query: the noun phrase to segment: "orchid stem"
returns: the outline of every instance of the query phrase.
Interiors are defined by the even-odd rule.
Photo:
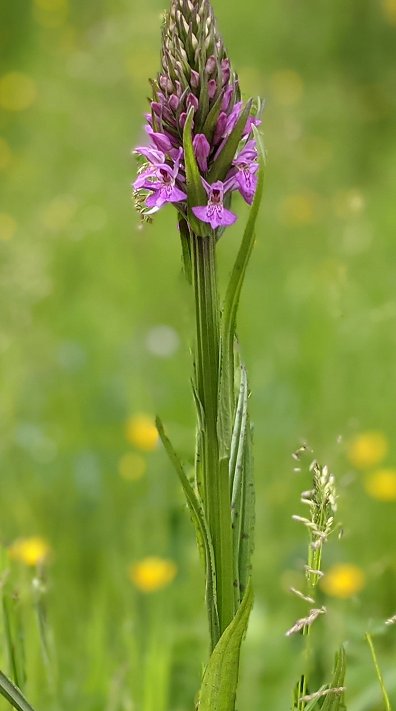
[[[203,416],[201,439],[202,485],[202,497],[213,545],[216,572],[217,602],[221,635],[234,616],[233,567],[233,551],[228,467],[220,466],[217,428],[220,344],[219,301],[218,296],[215,251],[215,240],[213,236],[202,237],[191,233],[191,248],[196,324],[196,380],[197,394],[201,404]]]

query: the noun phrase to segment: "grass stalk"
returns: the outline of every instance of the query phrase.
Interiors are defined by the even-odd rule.
[[[381,669],[379,665],[373,641],[371,635],[368,633],[366,633],[366,639],[369,646],[374,665],[379,683],[383,697],[385,711],[392,711],[389,697],[386,689],[384,680]]]

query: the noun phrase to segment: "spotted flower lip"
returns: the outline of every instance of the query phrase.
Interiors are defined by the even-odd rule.
[[[202,221],[208,223],[214,229],[231,225],[236,222],[237,216],[231,211],[224,207],[224,194],[231,189],[233,185],[233,179],[224,182],[217,181],[211,185],[204,180],[202,181],[208,196],[208,201],[206,206],[201,206],[193,207],[192,211],[195,216]]]
[[[176,180],[178,176],[182,149],[179,150],[178,156],[174,163],[173,167],[164,162],[160,163],[156,161],[161,157],[160,152],[147,150],[137,149],[137,152],[151,159],[155,160],[155,163],[150,165],[140,173],[133,185],[135,190],[143,189],[153,191],[148,196],[146,200],[146,206],[151,209],[157,210],[167,203],[175,203],[183,201],[187,199],[187,194],[176,185]]]

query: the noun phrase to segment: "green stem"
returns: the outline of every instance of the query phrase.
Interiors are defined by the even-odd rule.
[[[201,493],[213,545],[216,573],[217,601],[221,635],[234,616],[233,570],[233,556],[228,464],[227,460],[220,462],[217,428],[218,410],[220,345],[219,311],[214,237],[191,234],[191,250],[196,323],[196,388],[203,415],[201,426],[202,488]]]
[[[366,639],[368,643],[373,661],[380,686],[382,692],[385,709],[385,711],[392,711],[390,701],[385,685],[381,669],[378,662],[374,645],[371,636],[368,632],[366,635]]]

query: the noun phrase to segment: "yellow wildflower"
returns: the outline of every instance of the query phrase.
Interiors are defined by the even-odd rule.
[[[151,451],[155,449],[158,442],[158,433],[154,422],[152,418],[143,414],[139,414],[131,417],[128,419],[126,427],[126,437],[129,442],[144,451]]]
[[[175,578],[177,571],[176,565],[172,560],[155,557],[147,557],[136,563],[131,565],[128,570],[129,577],[136,588],[143,592],[147,593],[154,592],[163,588],[170,584]]]
[[[367,492],[371,497],[380,501],[396,501],[396,468],[382,468],[366,476],[364,485]]]
[[[48,557],[50,553],[50,547],[48,543],[44,538],[37,536],[18,539],[8,548],[9,557],[13,560],[16,560],[22,562],[28,566],[35,566],[45,561]]]
[[[20,72],[10,72],[0,77],[0,107],[10,111],[21,111],[30,107],[36,98],[37,91],[35,83],[32,78],[27,75]]]
[[[388,452],[389,447],[387,439],[382,432],[372,431],[368,431],[357,435],[350,443],[347,452],[348,459],[356,469],[365,469],[373,467],[379,464],[384,459]]]
[[[365,584],[365,575],[361,568],[353,564],[339,564],[332,567],[323,578],[321,582],[321,588],[327,595],[344,599],[352,597],[361,591]]]
[[[140,455],[133,453],[127,453],[120,458],[118,466],[120,475],[123,478],[130,481],[136,481],[142,478],[147,468],[146,460]]]

